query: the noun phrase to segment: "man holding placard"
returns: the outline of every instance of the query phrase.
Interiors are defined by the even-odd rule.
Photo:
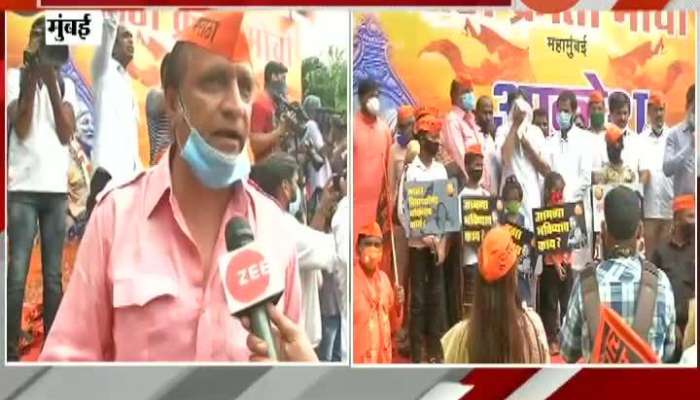
[[[462,291],[460,298],[463,306],[471,307],[473,295],[474,274],[478,265],[478,250],[483,237],[493,224],[491,213],[493,202],[488,191],[479,185],[483,169],[483,163],[484,159],[481,147],[478,143],[467,147],[465,152],[464,163],[466,167],[468,179],[466,185],[460,193],[461,213],[461,218],[463,226],[462,241],[462,264],[465,268],[461,271]]]
[[[424,191],[421,186],[413,187],[409,183],[422,182],[448,181],[446,168],[435,159],[440,147],[440,138],[441,122],[432,114],[420,119],[416,124],[416,137],[420,144],[420,154],[409,165],[401,182],[402,202],[409,207],[399,206],[401,223],[409,234],[409,267],[411,271],[410,326],[411,358],[414,363],[420,363],[423,359],[423,333],[427,332],[427,350],[428,360],[432,363],[442,362],[440,339],[445,330],[445,289],[444,272],[442,268],[446,252],[446,240],[444,235],[439,234],[419,235],[428,218],[423,218],[428,214],[437,213],[436,207],[432,207],[439,196],[430,196],[420,199],[413,196],[413,191]]]

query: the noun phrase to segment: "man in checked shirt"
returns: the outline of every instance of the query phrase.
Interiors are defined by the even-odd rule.
[[[595,273],[601,305],[607,305],[620,315],[629,326],[633,326],[640,291],[639,290],[643,269],[642,260],[637,252],[637,242],[643,233],[641,218],[641,205],[638,195],[632,190],[622,185],[608,192],[604,201],[604,210],[605,220],[602,227],[602,234],[604,260],[598,265]],[[644,338],[662,362],[668,362],[673,356],[676,341],[675,328],[676,312],[671,284],[666,274],[658,269],[656,301],[651,326]],[[561,353],[566,362],[576,363],[582,356],[586,362],[590,361],[594,339],[590,337],[588,323],[585,316],[582,284],[579,278],[574,284],[566,316],[560,333]]]

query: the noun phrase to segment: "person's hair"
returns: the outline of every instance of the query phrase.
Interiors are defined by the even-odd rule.
[[[168,62],[170,58],[171,53],[166,53],[161,62],[160,71],[160,78],[163,89],[165,89],[166,85],[167,74]]]
[[[283,64],[279,62],[275,61],[270,61],[265,65],[264,72],[264,84],[267,85],[271,79],[273,74],[287,73],[288,71],[287,67]]]
[[[491,102],[492,104],[492,100],[490,96],[486,95],[481,95],[477,100],[476,104],[476,108],[477,110],[481,108],[483,103],[486,102]]]
[[[343,118],[342,117],[337,115],[333,115],[331,118],[331,123],[334,128],[341,130],[345,130],[347,129],[347,125]]]
[[[550,194],[554,187],[557,183],[561,183],[565,185],[565,181],[562,175],[555,171],[552,171],[545,176],[544,185],[544,197],[543,201],[545,205],[548,202]]]
[[[539,117],[547,117],[547,110],[546,110],[542,108],[538,108],[533,111],[533,116],[532,123],[534,124],[535,119]]]
[[[366,95],[371,93],[379,88],[379,86],[377,82],[370,78],[362,80],[358,82],[358,86],[357,91],[359,99]]]
[[[519,201],[522,201],[524,195],[522,187],[513,174],[506,179],[501,193],[501,198],[505,199],[507,193],[515,189],[518,193]]]
[[[464,159],[464,163],[465,169],[467,168],[470,162],[474,159],[478,157],[481,157],[483,160],[483,155],[479,155],[471,153],[465,153]]]
[[[621,241],[633,239],[639,225],[642,215],[641,205],[639,197],[636,192],[629,188],[624,186],[618,186],[607,193],[604,199],[604,215],[607,231],[612,238]]]
[[[267,158],[251,167],[250,178],[258,187],[270,196],[275,197],[281,185],[284,180],[292,181],[294,175],[297,171],[297,165],[295,159],[289,154],[282,152],[275,152]]]
[[[629,111],[631,106],[630,101],[628,96],[621,92],[613,92],[608,99],[608,107],[611,114],[626,106]]]
[[[522,97],[525,101],[529,102],[525,93],[522,89],[518,87],[514,90],[508,92],[507,97],[507,111],[509,112],[512,107],[513,103],[516,99],[518,97]]]
[[[572,112],[576,113],[578,107],[576,95],[570,90],[565,90],[560,93],[560,94],[557,99],[557,105],[559,105],[564,101],[568,101],[570,104],[572,108]]]
[[[514,265],[511,271],[504,277],[492,283],[486,282],[479,272],[475,273],[475,283],[474,302],[469,320],[466,344],[469,363],[525,363],[525,348],[527,344],[520,320],[525,317],[520,306],[520,301],[517,291],[517,280],[516,273],[517,269]]]
[[[45,22],[45,16],[41,16],[39,17],[33,21],[30,30],[30,35],[34,30],[39,24],[44,24]]]
[[[686,95],[686,107],[690,105],[693,101],[694,103],[695,84],[692,84],[688,89]]]
[[[184,77],[186,69],[187,56],[189,58],[190,44],[186,42],[177,42],[174,46],[171,52],[166,55],[161,62],[162,85],[164,90],[170,88],[178,89]]]
[[[450,89],[450,99],[452,103],[455,99],[455,97],[461,86],[459,82],[455,79],[454,78],[451,82]]]

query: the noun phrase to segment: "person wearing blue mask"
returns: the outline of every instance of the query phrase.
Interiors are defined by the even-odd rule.
[[[582,129],[575,124],[575,117],[578,110],[578,101],[575,94],[569,90],[564,90],[559,95],[556,102],[555,114],[556,126],[560,129],[554,131],[546,139],[551,170],[561,174],[566,184],[563,195],[564,202],[583,202],[586,208],[585,215],[589,227],[591,216],[590,201],[587,201],[591,184],[593,163],[591,148],[594,139],[591,132]],[[593,258],[589,247],[574,251],[573,258],[574,269],[581,269]],[[593,238],[588,238],[589,244]]]
[[[467,171],[464,162],[465,148],[477,144],[483,147],[484,137],[477,123],[475,112],[477,102],[471,78],[467,76],[459,76],[451,82],[450,95],[452,107],[450,111],[445,117],[441,134],[441,139],[443,150],[440,157],[448,172],[450,178],[458,178],[462,187],[467,180]],[[480,182],[481,186],[490,191],[488,187],[490,181],[487,167]]]
[[[239,361],[260,360],[267,357],[266,347],[249,331],[250,325],[230,316],[218,265],[227,253],[226,226],[236,216],[248,222],[255,239],[255,245],[265,257],[270,272],[284,277],[285,290],[276,306],[269,305],[268,310],[278,328],[291,331],[283,334],[280,359],[313,361],[317,359],[308,338],[299,326],[301,319],[301,287],[295,243],[289,240],[294,234],[281,222],[286,215],[275,202],[247,181],[251,168],[248,146],[255,82],[247,37],[243,30],[243,12],[208,12],[180,35],[167,60],[163,85],[173,144],[157,165],[125,183],[106,190],[99,195],[76,257],[75,270],[39,359],[57,361]],[[196,28],[213,24],[219,28],[213,31]],[[245,268],[233,263],[230,268]]]

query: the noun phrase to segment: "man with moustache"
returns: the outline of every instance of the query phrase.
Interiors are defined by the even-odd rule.
[[[93,165],[96,169],[94,174],[98,180],[112,180],[118,185],[134,177],[143,167],[139,154],[139,110],[132,86],[132,81],[127,69],[133,58],[134,52],[133,34],[123,26],[119,26],[114,14],[104,14],[102,41],[96,51],[92,61],[92,76],[94,84],[96,119],[95,141],[92,154]]]
[[[249,138],[251,106],[255,88],[248,41],[242,28],[244,14],[239,12],[208,12],[182,33],[169,56],[164,91],[174,142],[168,154],[155,166],[122,185],[102,193],[88,225],[79,250],[71,283],[39,359],[46,361],[239,361],[264,359],[265,345],[246,331],[250,324],[230,315],[218,269],[218,260],[227,252],[224,231],[228,221],[235,216],[247,219],[270,268],[285,276],[285,291],[277,305],[268,307],[269,316],[283,333],[280,345],[282,359],[316,360],[308,340],[297,326],[300,316],[301,295],[296,253],[290,232],[278,222],[284,218],[283,211],[268,197],[248,183],[250,163],[245,145]]]

